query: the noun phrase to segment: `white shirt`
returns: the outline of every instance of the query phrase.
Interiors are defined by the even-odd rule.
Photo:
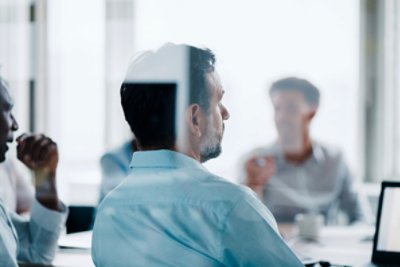
[[[10,211],[14,211],[18,213],[30,210],[33,200],[34,196],[34,188],[30,180],[30,175],[22,170],[23,166],[20,166],[21,164],[10,159],[6,159],[5,162],[0,163],[0,198],[3,202],[4,206]]]
[[[41,264],[50,264],[54,257],[57,246],[57,242],[61,231],[65,223],[67,215],[67,210],[65,207],[63,212],[53,211],[44,207],[35,199],[32,206],[31,215],[31,220],[24,219],[12,212],[8,212],[0,199],[0,266],[5,267],[18,267],[17,261]]]

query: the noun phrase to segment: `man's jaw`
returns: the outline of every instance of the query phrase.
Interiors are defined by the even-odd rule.
[[[201,145],[203,146],[201,149],[201,162],[205,162],[211,159],[216,158],[222,153],[222,148],[221,143],[222,139],[222,135],[218,136],[215,136],[210,140],[204,144]]]
[[[5,161],[6,157],[6,154],[9,149],[9,144],[13,142],[13,137],[9,137],[5,142],[0,142],[1,143],[0,148],[0,162],[1,162]]]
[[[5,144],[1,146],[0,149],[0,162],[1,162],[5,161],[6,157],[6,153],[9,149],[10,148],[6,145],[8,144]]]

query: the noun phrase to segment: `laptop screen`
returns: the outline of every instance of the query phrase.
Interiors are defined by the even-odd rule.
[[[384,187],[383,194],[381,210],[379,221],[379,230],[377,244],[377,251],[394,252],[400,252],[400,187]]]

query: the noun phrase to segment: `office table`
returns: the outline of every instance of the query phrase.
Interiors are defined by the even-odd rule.
[[[328,261],[335,264],[357,266],[365,264],[370,261],[372,250],[372,240],[374,232],[374,227],[326,227],[321,230],[320,240],[316,241],[309,241],[298,238],[295,227],[291,225],[280,225],[280,230],[289,246],[295,251],[300,258],[309,258]],[[93,267],[94,265],[92,261],[90,248],[91,244],[91,232],[83,232],[60,237],[59,243],[62,247],[57,252],[52,266],[59,267]]]
[[[91,258],[91,251],[88,249],[60,249],[57,253],[52,265],[56,267],[93,267],[95,266]]]
[[[92,262],[91,255],[91,251],[88,249],[70,249],[62,248],[57,251],[55,258],[52,265],[41,265],[33,264],[19,263],[19,267],[94,267],[94,263]]]
[[[371,259],[373,243],[374,227],[363,226],[333,227],[325,227],[321,229],[320,238],[315,241],[305,240],[298,237],[294,226],[282,225],[279,228],[284,238],[289,245],[301,259],[311,259],[328,261],[334,264],[350,266],[361,266],[369,263]]]
[[[94,266],[91,257],[91,240],[92,234],[91,230],[86,232],[83,232],[65,235],[60,237],[59,244],[60,248],[58,250],[55,258],[53,262],[53,266],[58,267],[90,267]]]

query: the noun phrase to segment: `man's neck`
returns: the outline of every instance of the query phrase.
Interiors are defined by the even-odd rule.
[[[164,149],[173,151],[181,153],[196,160],[197,161],[202,162],[201,160],[201,156],[199,152],[197,154],[195,150],[189,147],[182,148],[178,148],[177,144],[172,147],[157,147],[159,146],[145,147],[145,148],[138,146],[138,151],[142,151],[159,150]]]
[[[312,155],[313,154],[313,150],[311,141],[309,137],[307,137],[303,142],[303,147],[301,151],[297,152],[284,152],[284,154],[285,160],[291,163],[296,165],[300,165],[307,161]]]
[[[187,156],[192,158],[201,163],[202,163],[202,161],[200,153],[196,153],[196,151],[194,151],[194,150],[190,148],[191,149],[185,148],[187,149],[177,149],[175,146],[173,150],[180,153],[185,154]]]

